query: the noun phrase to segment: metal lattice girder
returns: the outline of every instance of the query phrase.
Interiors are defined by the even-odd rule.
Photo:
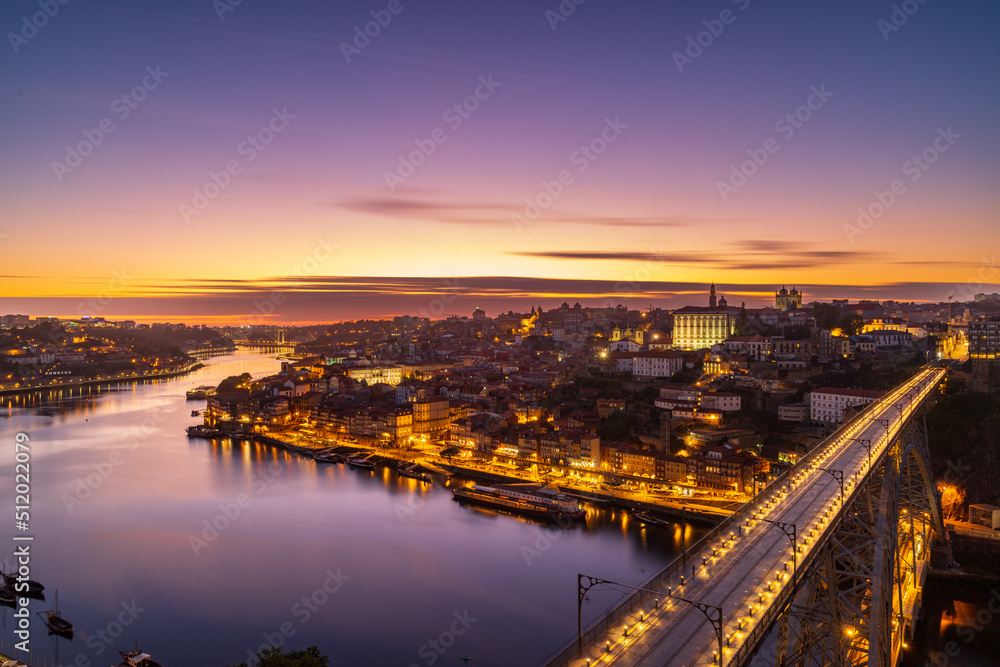
[[[926,427],[912,419],[896,438],[844,508],[841,523],[800,581],[802,586],[781,617],[777,626],[776,665],[802,667],[890,667],[896,663],[907,620],[903,616],[905,594],[914,587],[919,561],[929,559],[931,538],[944,536],[939,499],[929,472]]]

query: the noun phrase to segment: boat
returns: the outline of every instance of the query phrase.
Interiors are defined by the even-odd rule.
[[[0,605],[15,607],[16,603],[16,594],[12,589],[5,585],[0,588]]]
[[[362,456],[353,456],[347,458],[347,464],[352,467],[367,470],[374,470],[375,464],[370,458],[372,454]]]
[[[220,430],[208,427],[204,425],[194,425],[186,428],[186,430],[188,437],[198,437],[213,438],[221,436],[223,434]]]
[[[577,501],[560,492],[557,487],[550,485],[540,487],[536,485],[506,485],[484,486],[474,485],[467,487],[459,487],[452,490],[454,499],[506,510],[530,516],[548,519],[570,518],[577,520],[585,519],[586,514]]]
[[[73,624],[63,618],[58,608],[58,591],[56,591],[54,605],[54,609],[49,611],[45,611],[43,617],[41,612],[38,616],[42,616],[44,621],[51,633],[69,637],[72,637],[74,630]]]
[[[234,441],[249,441],[253,438],[252,434],[246,433],[234,433],[230,435],[230,439]]]
[[[16,575],[4,572],[3,575],[5,585],[8,589],[16,594],[20,594],[26,597],[43,598],[42,594],[45,587],[37,581],[31,580],[19,581]],[[26,584],[27,588],[25,591],[23,587]]]
[[[163,667],[151,658],[150,654],[144,653],[137,649],[129,652],[119,651],[123,661],[119,667]]]
[[[197,410],[192,410],[191,415],[192,417],[196,417],[200,415],[200,412]]]
[[[672,527],[673,523],[667,520],[656,517],[645,511],[635,511],[634,516],[640,520],[643,524],[656,526],[664,528]]]
[[[431,476],[425,472],[423,472],[418,464],[412,464],[414,465],[400,467],[397,471],[397,474],[402,477],[410,478],[429,483],[432,482]]]

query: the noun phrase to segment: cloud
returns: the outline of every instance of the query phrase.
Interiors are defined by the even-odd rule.
[[[499,202],[469,201],[380,196],[376,197],[348,199],[332,203],[334,207],[375,216],[453,224],[486,224],[511,226],[510,215],[518,211],[517,206]],[[662,228],[704,224],[708,221],[687,216],[674,215],[656,216],[613,216],[571,212],[546,211],[545,220],[538,220],[537,224],[553,223],[562,224],[582,224],[612,227],[641,227]]]
[[[807,244],[785,241],[742,240],[729,243],[730,249],[721,248],[710,252],[690,252],[668,253],[624,251],[547,251],[509,252],[510,255],[543,259],[607,261],[658,261],[670,264],[701,265],[714,268],[734,270],[758,270],[811,268],[835,266],[865,261],[872,261],[878,257],[875,253],[858,251],[814,250]]]

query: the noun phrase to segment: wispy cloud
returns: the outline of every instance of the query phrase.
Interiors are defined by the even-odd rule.
[[[740,240],[711,251],[685,252],[658,254],[630,251],[538,251],[510,252],[511,255],[544,259],[606,261],[637,261],[648,260],[652,257],[661,262],[682,265],[699,265],[722,269],[759,270],[828,267],[874,260],[878,257],[875,253],[854,251],[818,250],[807,244],[787,241]]]
[[[331,203],[334,207],[350,211],[388,218],[418,220],[450,224],[480,224],[510,226],[510,214],[517,209],[508,203],[405,197],[370,197],[349,199]],[[546,212],[546,219],[537,223],[580,224],[614,227],[638,227],[661,228],[705,224],[706,220],[680,215],[646,216],[614,216],[572,212],[553,212]]]

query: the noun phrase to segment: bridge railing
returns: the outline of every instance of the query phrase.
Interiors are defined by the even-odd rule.
[[[569,666],[573,659],[579,659],[580,652],[578,647],[594,643],[601,634],[620,624],[622,619],[628,616],[647,603],[655,596],[647,590],[655,590],[680,572],[686,565],[685,555],[675,559],[665,568],[638,586],[648,591],[634,591],[581,631],[580,638],[574,638],[540,664],[550,667]],[[810,465],[823,448],[821,442],[792,466],[764,487],[755,500],[744,504],[732,515],[717,525],[688,548],[686,552],[694,557],[719,537],[729,532],[734,532],[755,509],[774,496],[775,492],[793,475]],[[752,631],[738,652],[749,643],[754,651],[759,640],[747,641],[752,637],[758,637],[754,633],[763,633],[780,613],[781,605],[770,605],[765,615]],[[837,429],[822,442],[838,438],[858,419],[864,418],[882,402],[877,401],[866,406],[850,420]],[[782,589],[782,594],[795,589],[794,585]],[[810,557],[816,551],[811,549]]]
[[[866,406],[852,418],[837,429],[787,470],[772,481],[757,495],[756,500],[744,504],[732,515],[716,526],[685,551],[695,556],[727,531],[733,532],[758,507],[774,496],[777,490],[792,476],[810,465],[812,461],[820,455],[825,442],[838,439],[859,419],[866,419],[884,403],[881,399]],[[578,646],[593,644],[602,633],[619,624],[623,618],[633,613],[655,596],[647,591],[634,591],[583,630],[579,638],[575,638],[542,663],[549,667],[558,667],[569,665],[572,659],[580,657]],[[732,660],[741,655],[741,660],[752,654],[784,607],[784,603],[770,605],[764,615],[741,645],[736,654],[729,660],[733,664],[742,664]],[[638,588],[654,590],[682,570],[686,565],[685,555],[673,560],[668,566],[641,584]],[[808,565],[819,550],[816,544],[809,552],[805,560],[796,571],[791,585],[783,588],[779,596],[782,600],[793,593],[798,584],[800,571],[807,571]],[[850,498],[845,500],[845,506],[849,506],[858,490],[856,486]]]
[[[775,620],[780,617],[801,583],[803,573],[808,572],[815,558],[822,553],[835,533],[836,528],[846,509],[852,506],[863,491],[863,484],[856,484],[845,498],[843,506],[839,508],[837,518],[830,523],[798,565],[788,585],[783,587],[772,603],[768,607],[764,614],[743,640],[736,652],[728,660],[729,665],[737,666],[748,664],[749,659],[755,654],[764,638],[768,635]],[[876,469],[892,448],[886,445],[873,459],[869,471]],[[868,406],[841,428],[846,428],[858,418],[867,417],[866,413],[874,410],[882,401],[880,400]],[[908,420],[912,418],[911,414],[899,424],[896,433],[900,433]],[[838,436],[840,429],[831,437]],[[799,463],[807,463],[805,458]]]

